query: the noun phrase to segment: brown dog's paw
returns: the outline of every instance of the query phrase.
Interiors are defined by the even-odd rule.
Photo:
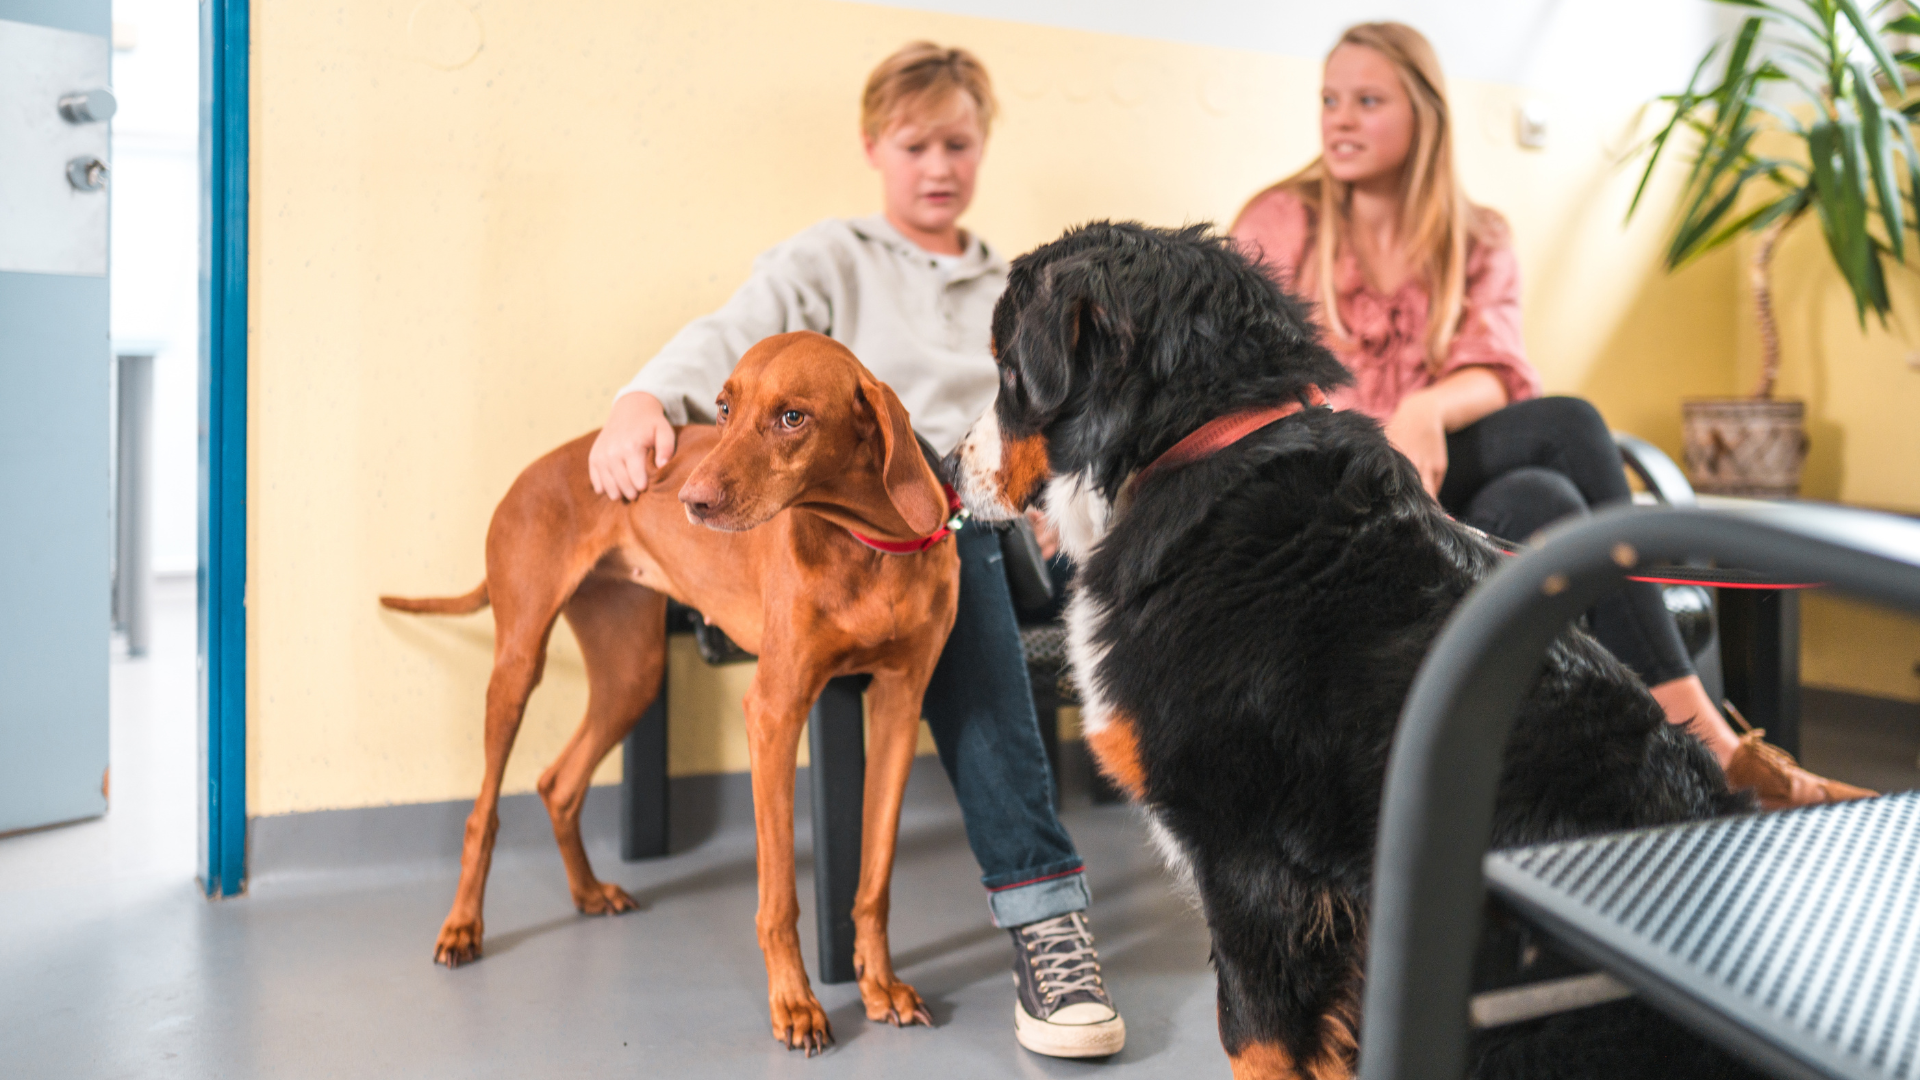
[[[859,989],[868,1019],[901,1027],[919,1024],[930,1027],[934,1024],[931,1015],[915,990],[908,984],[899,980],[885,981],[878,978],[863,978],[859,979]]]
[[[434,960],[435,964],[443,964],[451,969],[476,960],[481,957],[482,925],[477,921],[460,921],[450,918],[442,927],[435,947]]]
[[[613,883],[599,882],[595,889],[575,898],[577,908],[581,913],[591,915],[614,915],[636,910],[639,905],[622,889]]]
[[[822,1052],[833,1043],[830,1025],[824,1010],[810,991],[804,991],[789,998],[776,994],[770,998],[773,1037],[791,1050],[805,1050],[808,1058]]]

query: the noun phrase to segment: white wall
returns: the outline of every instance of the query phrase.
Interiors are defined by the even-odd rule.
[[[191,573],[197,566],[198,298],[198,5],[192,0],[114,0],[113,11],[117,42],[113,66],[114,87],[120,106],[113,123],[111,274],[111,330],[117,348],[156,347],[152,462],[152,555],[156,574]]]
[[[1449,75],[1546,91],[1563,91],[1575,83],[1594,96],[1637,100],[1680,89],[1712,37],[1732,23],[1726,8],[1700,0],[1369,0],[1341,3],[1312,0],[911,0],[886,5],[1301,57],[1321,57],[1345,27],[1363,21],[1392,20],[1409,23],[1431,38]]]

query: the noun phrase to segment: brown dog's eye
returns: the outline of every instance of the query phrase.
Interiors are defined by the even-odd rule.
[[[724,423],[729,417],[730,410],[729,405],[723,401],[717,403],[717,419],[719,423]]]
[[[799,428],[805,421],[805,415],[796,410],[787,410],[780,416],[780,422],[783,427],[790,430]]]

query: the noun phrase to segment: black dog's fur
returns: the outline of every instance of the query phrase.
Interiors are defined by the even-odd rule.
[[[1343,1076],[1353,1063],[1373,850],[1389,740],[1415,671],[1454,605],[1500,558],[1481,536],[1447,518],[1373,420],[1310,407],[1196,463],[1155,474],[1113,515],[1108,533],[1082,552],[1074,606],[1077,673],[1094,721],[1131,725],[1137,763],[1102,761],[1105,768],[1141,779],[1140,799],[1196,891],[1212,933],[1222,1043],[1247,1075],[1284,1061],[1301,1076]],[[1119,499],[1127,479],[1207,419],[1345,384],[1349,375],[1320,342],[1306,311],[1222,238],[1199,226],[1176,231],[1097,222],[1017,259],[992,323],[1003,383],[995,414],[1004,444],[1043,436],[1053,476],[1079,476],[1096,521]],[[1492,839],[1496,847],[1710,816],[1748,808],[1701,745],[1672,726],[1630,671],[1583,633],[1570,630],[1557,638],[1508,744]],[[1484,1033],[1475,1044],[1477,1075],[1744,1076],[1732,1062],[1641,1006],[1626,1002]]]

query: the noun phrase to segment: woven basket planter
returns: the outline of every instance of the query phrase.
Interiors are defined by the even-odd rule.
[[[1691,399],[1682,403],[1685,469],[1695,489],[1700,493],[1781,499],[1796,496],[1809,443],[1804,427],[1804,401],[1747,398]]]

